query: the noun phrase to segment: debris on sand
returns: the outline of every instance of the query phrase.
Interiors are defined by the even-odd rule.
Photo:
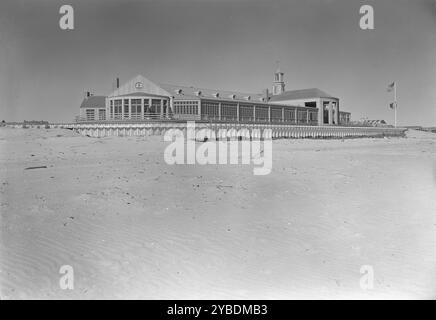
[[[233,186],[231,185],[217,185],[216,187],[221,190],[225,188],[233,188]]]
[[[34,166],[32,167],[28,167],[23,170],[39,169],[47,168],[47,166]]]

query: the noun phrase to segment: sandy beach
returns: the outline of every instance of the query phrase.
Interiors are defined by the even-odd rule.
[[[270,175],[254,176],[251,165],[169,165],[164,162],[164,150],[167,145],[162,136],[92,138],[78,135],[69,130],[0,128],[0,198],[1,202],[0,299],[194,299],[267,299],[316,298],[327,299],[436,298],[436,134],[408,130],[406,138],[332,140],[273,140],[273,167]],[[74,290],[61,290],[59,268],[67,264],[74,268]],[[367,291],[359,286],[363,264],[374,268],[374,288]]]

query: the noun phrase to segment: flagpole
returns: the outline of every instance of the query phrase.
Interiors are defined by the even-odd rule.
[[[397,89],[396,91],[397,87],[397,82],[394,82],[394,106],[395,118],[394,125],[396,129],[397,126]]]

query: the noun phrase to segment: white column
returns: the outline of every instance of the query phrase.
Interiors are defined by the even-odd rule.
[[[162,119],[163,115],[163,99],[160,99],[160,116]]]
[[[110,108],[109,103],[109,99],[107,98],[105,98],[105,120],[108,120]]]
[[[124,119],[124,99],[121,99],[121,119]]]
[[[174,113],[174,97],[171,96],[169,102],[170,103],[169,107],[172,114],[174,115],[175,111]]]
[[[128,119],[131,119],[132,118],[131,107],[131,100],[129,97],[128,102]]]
[[[324,111],[323,100],[321,99],[319,99],[317,103],[318,105],[318,125],[323,125],[324,123]]]
[[[328,105],[328,124],[331,125],[333,124],[333,105],[331,101],[330,101]]]
[[[145,99],[141,98],[141,120],[145,119],[144,118],[144,114],[145,112],[144,108],[145,108],[144,100]]]

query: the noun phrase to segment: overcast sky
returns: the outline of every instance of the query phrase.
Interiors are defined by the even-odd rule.
[[[134,1],[96,0],[90,1],[0,0],[0,118],[8,121],[29,120],[72,121],[77,114],[85,91],[90,90],[96,94],[107,95],[112,89],[115,76],[119,76],[122,83],[139,74],[157,82],[250,92],[258,92],[271,86],[277,59],[285,76],[287,90],[317,87],[340,98],[341,109],[352,112],[353,119],[357,120],[363,117],[393,121],[393,112],[388,109],[389,95],[386,90],[388,84],[395,80],[398,84],[399,124],[436,126],[436,5],[434,0],[304,0],[299,1],[243,0],[185,0]],[[364,4],[372,4],[375,11],[375,30],[364,31],[359,28],[359,7]],[[71,4],[75,11],[75,30],[67,31],[59,29],[59,9],[62,4]]]

